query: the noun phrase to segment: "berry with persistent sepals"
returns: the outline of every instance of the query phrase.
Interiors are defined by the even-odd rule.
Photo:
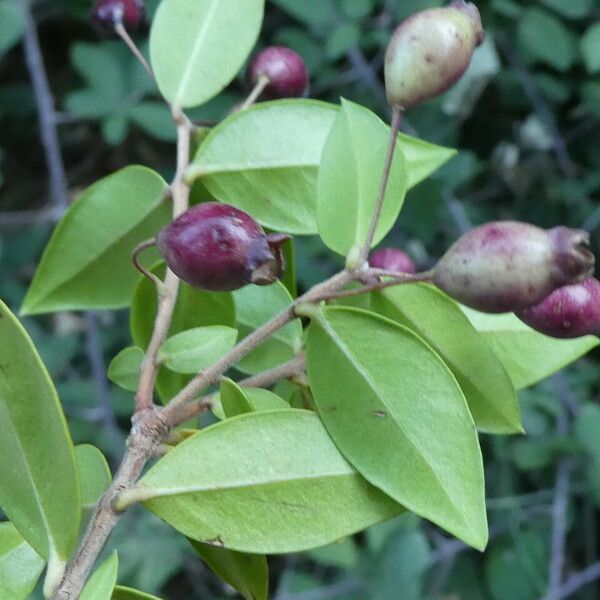
[[[306,66],[301,56],[289,48],[280,46],[272,46],[261,51],[253,60],[249,69],[249,78],[252,85],[256,86],[262,76],[269,80],[262,93],[263,98],[274,99],[301,97],[307,94],[309,86],[309,78]]]
[[[379,268],[388,271],[394,271],[402,273],[408,273],[413,274],[417,271],[412,260],[406,253],[399,249],[395,248],[382,248],[372,253],[369,258],[369,265],[374,268]]]
[[[130,33],[136,31],[145,18],[145,5],[143,0],[98,0],[92,10],[92,20],[95,25],[105,33],[113,33],[116,25],[121,24]]]
[[[600,282],[594,278],[590,278],[580,283],[559,288],[553,292],[538,304],[532,307],[516,313],[519,318],[531,327],[540,332],[553,337],[562,338],[572,338],[590,334],[595,335],[600,335]]]
[[[535,305],[557,288],[582,281],[592,275],[595,259],[589,248],[589,234],[585,231],[560,227],[547,230],[524,223],[508,221],[486,223],[466,233],[450,247],[434,268],[432,280],[438,287],[463,304],[485,312],[497,313],[520,310]]]
[[[445,7],[429,9],[418,12],[404,20],[394,31],[386,52],[385,63],[385,81],[388,102],[397,109],[404,110],[438,95],[450,88],[463,74],[470,63],[474,50],[484,40],[484,32],[478,10],[474,4],[461,0],[455,0]]]
[[[278,234],[266,235],[263,229],[250,215],[230,205],[214,202],[198,204],[188,210],[158,233],[156,244],[168,267],[181,279],[192,286],[213,291],[228,291],[240,288],[248,284],[269,285],[281,276],[283,269],[283,259],[280,246],[289,236]]]

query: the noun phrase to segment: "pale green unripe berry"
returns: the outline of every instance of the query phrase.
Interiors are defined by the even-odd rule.
[[[385,78],[387,98],[391,106],[403,110],[441,94],[453,85],[462,75],[470,63],[474,50],[484,40],[484,32],[478,10],[474,4],[461,0],[455,0],[444,8],[431,9],[418,12],[408,18],[397,27],[393,34],[386,53],[385,62]]]

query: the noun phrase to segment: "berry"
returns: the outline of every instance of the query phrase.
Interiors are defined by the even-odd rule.
[[[92,10],[92,21],[100,30],[106,33],[113,33],[116,25],[121,24],[130,33],[136,31],[144,19],[145,15],[145,6],[143,0],[98,0]]]
[[[280,246],[289,236],[274,234],[267,236],[261,226],[248,214],[230,205],[214,202],[198,204],[188,210],[158,233],[156,244],[168,267],[181,279],[192,286],[213,291],[228,291],[237,289],[251,283],[258,285],[269,285],[280,277],[283,271],[283,260]]]
[[[250,66],[249,77],[251,83],[254,87],[262,76],[267,77],[269,81],[263,91],[262,96],[271,99],[302,97],[308,93],[309,83],[308,71],[301,56],[289,48],[280,46],[273,46],[265,49],[255,56]]]
[[[474,50],[484,40],[484,32],[478,10],[474,4],[460,0],[455,0],[446,7],[430,9],[418,12],[404,20],[394,31],[386,52],[385,63],[385,74],[386,90],[388,101],[393,107],[404,110],[438,95],[450,88],[462,75],[470,63]]]
[[[590,334],[600,335],[600,282],[594,278],[589,278],[583,282],[559,288],[553,292],[538,304],[532,307],[516,313],[519,318],[531,327],[540,332],[553,337],[562,338],[572,338]]]
[[[592,275],[595,260],[589,249],[589,235],[585,231],[558,227],[548,230],[520,222],[500,221],[485,224],[472,230],[464,235],[451,246],[435,267],[433,273],[433,282],[449,295],[464,304],[484,312],[499,313],[519,310],[530,307],[538,303],[558,287],[577,283]]]
[[[406,253],[399,249],[393,248],[382,248],[371,254],[369,258],[369,264],[371,267],[383,269],[389,271],[393,271],[412,274],[416,272],[415,266],[411,258]]]

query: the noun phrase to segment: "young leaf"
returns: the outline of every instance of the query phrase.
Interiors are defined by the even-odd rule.
[[[434,172],[456,155],[456,150],[430,143],[415,137],[400,133],[398,137],[397,147],[404,156],[407,165],[408,177],[408,189],[410,189],[427,178]]]
[[[104,492],[110,484],[112,477],[108,463],[100,450],[94,446],[87,444],[81,444],[75,447],[75,452],[78,469],[80,477],[81,489],[82,506],[84,510],[91,510]]]
[[[169,334],[173,335],[197,327],[217,325],[233,326],[235,322],[235,310],[233,296],[229,293],[214,293],[193,288],[181,281]],[[130,315],[130,328],[133,341],[139,347],[146,348],[149,343],[157,310],[157,299],[156,286],[146,278],[141,278],[134,293]],[[162,401],[168,401],[190,380],[191,376],[178,374],[161,367],[158,374],[157,389]],[[152,269],[153,273],[162,279],[165,273],[164,263],[160,262]]]
[[[28,335],[7,307],[0,301],[0,506],[17,529],[37,553],[51,562],[50,569],[57,577],[62,565],[70,555],[77,540],[81,511],[81,504],[78,475],[73,446],[55,389]]]
[[[485,432],[501,434],[522,432],[519,406],[512,383],[502,364],[482,337],[474,328],[455,302],[434,287],[422,284],[398,286],[372,294],[371,305],[373,310],[413,330],[435,350],[451,369],[463,391],[478,429]]]
[[[255,411],[253,407],[244,391],[235,382],[226,377],[221,383],[219,396],[224,418],[230,418],[242,414]]]
[[[114,588],[111,598],[111,600],[161,600],[161,599],[153,595],[137,590],[123,586],[116,585]]]
[[[324,144],[337,112],[337,106],[318,101],[297,99],[260,103],[249,109],[232,114],[210,132],[198,150],[189,172],[190,177],[202,177],[202,181],[213,196],[248,212],[264,226],[279,231],[295,234],[317,234],[316,217],[316,189],[317,173]]]
[[[201,431],[176,447],[156,463],[139,482],[137,487],[122,494],[123,502],[142,501],[147,508],[187,536],[202,542],[244,552],[261,553],[277,553],[294,552],[320,546],[402,512],[402,507],[367,483],[342,457],[327,434],[316,414],[301,409],[248,413],[219,423]]]
[[[107,377],[114,383],[124,389],[129,391],[136,392],[139,380],[140,368],[144,358],[144,351],[135,345],[124,349],[113,358],[108,368]]]
[[[258,411],[265,411],[289,408],[289,404],[275,393],[265,389],[248,387],[240,388],[236,385],[244,395],[250,407],[250,411],[243,412]],[[221,396],[223,392],[223,385],[219,393],[213,398],[213,406],[212,411],[215,416],[222,420],[235,415],[231,414],[226,415],[222,403]]]
[[[318,175],[317,192],[317,222],[319,234],[327,246],[341,255],[346,255],[351,248],[365,242],[380,185],[389,139],[389,129],[374,113],[357,104],[343,100],[341,109],[338,113],[324,148]],[[397,149],[391,171],[381,215],[373,243],[377,244],[389,231],[399,215],[408,187],[408,175],[406,162],[401,151]]]
[[[24,539],[10,522],[2,522],[0,526],[0,598],[15,600],[25,600],[29,598],[44,567],[45,562]]]
[[[219,547],[190,540],[193,547],[205,563],[222,579],[234,588],[247,600],[267,600],[269,582],[267,561],[265,556],[238,552]]]
[[[313,313],[306,344],[308,376],[319,413],[329,433],[344,455],[366,479],[410,510],[432,521],[476,548],[484,549],[488,535],[484,499],[483,465],[475,427],[462,392],[451,372],[432,349],[412,331],[367,311],[338,307],[330,307]]]
[[[229,327],[214,325],[214,326],[194,328],[177,334],[166,340],[162,346],[157,356],[158,362],[163,364],[172,371],[185,374],[194,374],[209,366],[227,353],[235,344],[237,336],[237,330]]]
[[[99,181],[85,191],[70,208],[55,230],[47,247],[21,309],[23,314],[36,314],[70,309],[119,308],[129,304],[132,292],[139,275],[131,263],[131,251],[137,243],[154,235],[169,219],[169,207],[163,200],[166,184],[158,174],[142,166],[129,166]]]
[[[17,43],[23,34],[26,25],[25,20],[25,12],[20,4],[18,0],[0,0],[0,54],[4,53]]]
[[[263,19],[264,0],[167,0],[163,0],[155,15],[150,34],[150,54],[153,69],[161,92],[173,105],[183,108],[201,105],[217,95],[235,76],[248,56],[257,39]]]
[[[118,570],[118,556],[115,550],[96,570],[92,575],[86,584],[80,596],[80,600],[110,600],[117,580]]]
[[[460,307],[477,330],[482,334],[504,366],[517,390],[533,385],[577,359],[599,344],[600,340],[594,336],[587,336],[571,339],[558,339],[546,336],[532,329],[511,313],[501,314],[487,314],[462,306]]]
[[[288,291],[282,283],[278,281],[268,286],[247,286],[234,292],[237,324],[241,338],[246,336],[269,320],[290,305],[292,299]],[[249,373],[257,373],[277,366],[293,358],[300,349],[302,344],[302,328],[300,320],[296,319],[280,329],[263,344],[243,358],[237,365],[240,370]]]

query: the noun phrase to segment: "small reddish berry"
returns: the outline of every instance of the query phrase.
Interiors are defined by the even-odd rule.
[[[378,268],[386,270],[412,274],[416,272],[415,266],[412,260],[406,253],[399,249],[395,248],[382,248],[372,253],[369,258],[369,265],[374,268]]]
[[[474,4],[460,0],[454,0],[447,7],[424,10],[416,13],[404,20],[394,31],[386,52],[385,63],[385,79],[388,102],[394,107],[403,110],[439,95],[451,87],[463,74],[470,63],[474,50],[484,40],[484,32],[478,10]]]
[[[198,204],[188,210],[158,233],[156,244],[167,265],[179,278],[192,286],[213,291],[228,291],[238,289],[248,284],[269,285],[280,277],[283,271],[283,260],[280,245],[290,237],[282,234],[266,235],[263,229],[250,215],[230,205],[214,202]]]
[[[100,30],[106,33],[113,33],[116,25],[121,24],[130,33],[135,32],[143,21],[145,17],[145,5],[143,0],[98,0],[92,10],[92,21]]]
[[[309,79],[307,68],[301,56],[289,48],[280,46],[273,46],[265,49],[255,56],[249,68],[249,80],[254,87],[263,75],[269,80],[263,91],[262,96],[269,99],[291,98],[304,96],[308,93]]]
[[[559,227],[548,230],[524,223],[508,221],[486,223],[466,233],[450,247],[434,268],[433,281],[438,287],[463,304],[485,312],[496,313],[515,311],[530,307],[538,303],[558,287],[578,283],[592,275],[595,259],[589,248],[589,234],[585,231]]]
[[[600,335],[600,282],[594,278],[589,278],[583,282],[559,288],[553,292],[538,304],[532,307],[516,313],[519,318],[535,330],[550,336],[558,338],[574,338],[589,334]]]

